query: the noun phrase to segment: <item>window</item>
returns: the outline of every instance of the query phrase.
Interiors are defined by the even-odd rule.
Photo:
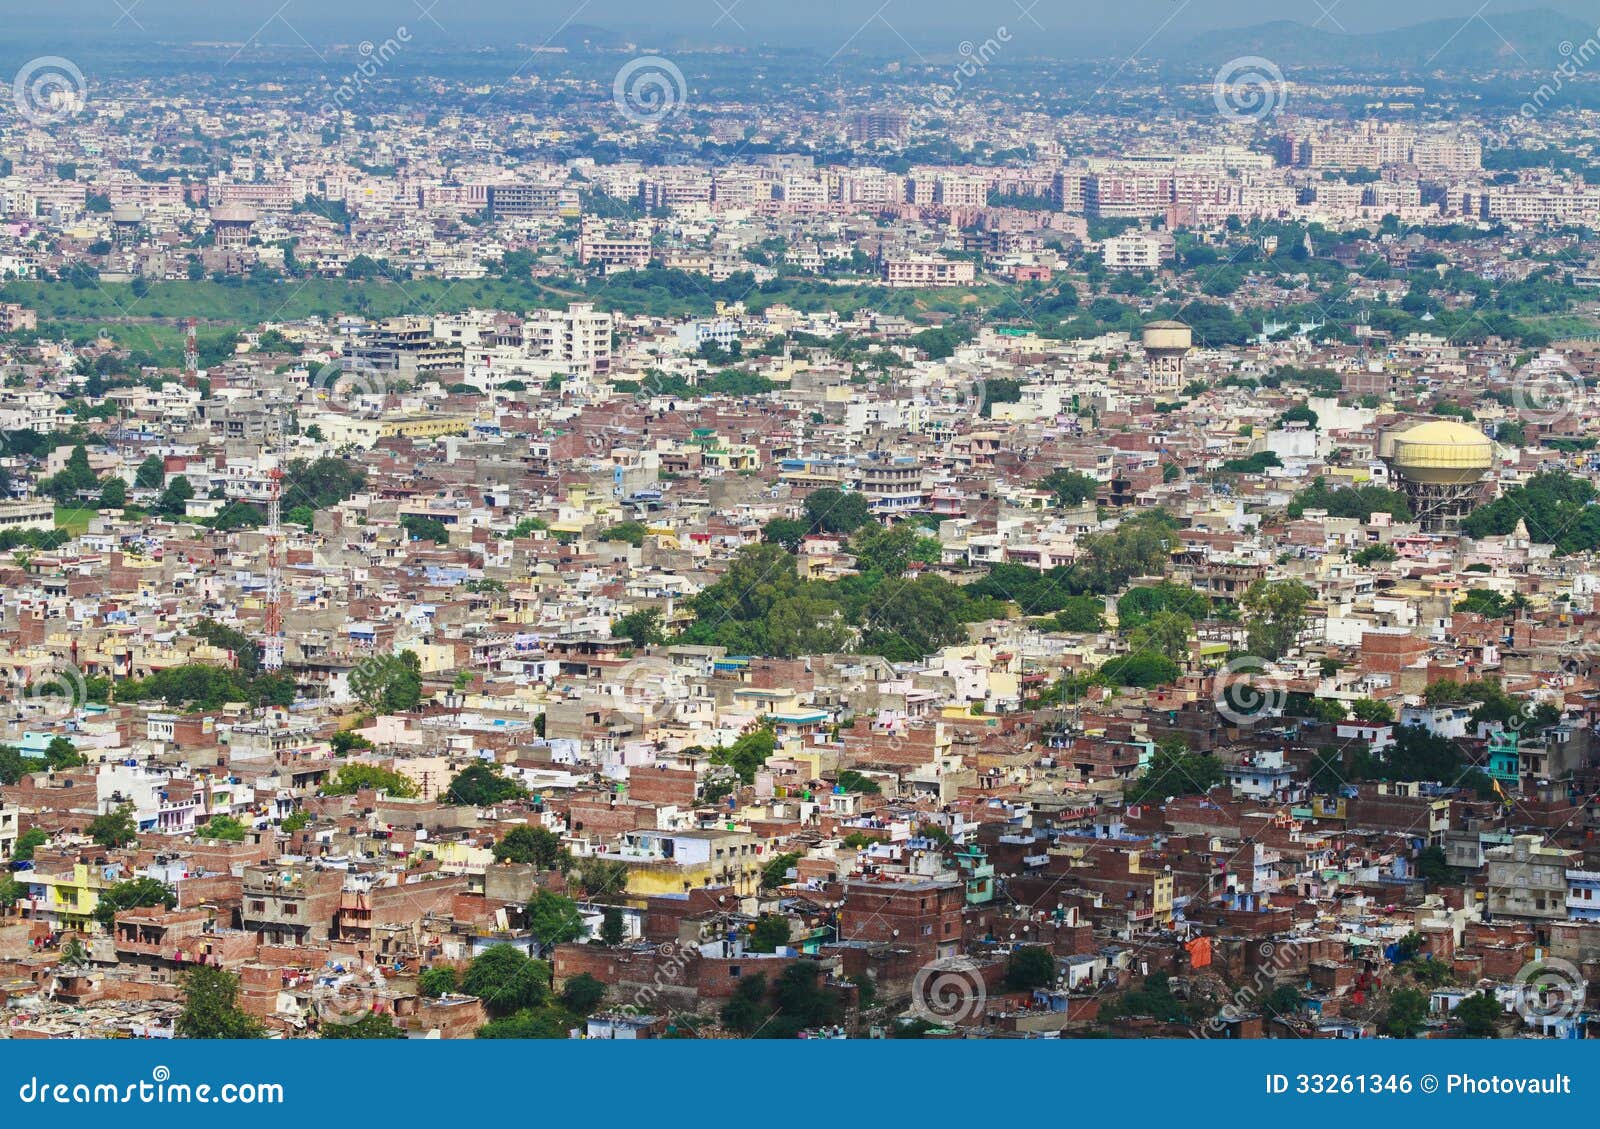
[[[741,975],[741,966],[737,965],[731,965],[729,968],[729,974],[730,978],[739,978]]]

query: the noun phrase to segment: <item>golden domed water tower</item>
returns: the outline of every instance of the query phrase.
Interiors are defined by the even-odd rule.
[[[1386,456],[1401,489],[1406,496],[1416,519],[1427,532],[1455,533],[1481,497],[1483,478],[1493,468],[1494,444],[1484,433],[1462,423],[1432,420],[1388,438],[1393,450]]]
[[[1157,321],[1146,325],[1142,331],[1142,343],[1145,356],[1146,383],[1150,392],[1175,394],[1183,387],[1184,359],[1193,346],[1192,329],[1178,321]]]

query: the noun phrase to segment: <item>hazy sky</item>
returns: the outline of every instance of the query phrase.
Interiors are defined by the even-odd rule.
[[[1060,45],[1110,36],[1137,44],[1154,36],[1169,49],[1185,34],[1286,18],[1334,32],[1358,33],[1396,28],[1428,19],[1472,16],[1482,0],[1091,0],[790,0],[52,0],[0,0],[0,17],[9,34],[60,39],[122,37],[130,41],[209,39],[336,42],[384,37],[400,24],[459,45],[514,42],[539,43],[567,24],[598,26],[644,41],[660,34],[706,42],[837,45],[854,34],[862,47],[903,37],[917,43],[936,43],[940,36],[987,37],[1000,25],[1041,44]],[[1483,16],[1544,6],[1600,25],[1600,0],[1489,0]]]

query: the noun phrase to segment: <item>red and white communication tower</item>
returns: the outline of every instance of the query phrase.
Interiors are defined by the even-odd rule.
[[[281,525],[281,501],[283,473],[276,460],[268,473],[268,521],[266,533],[267,566],[266,571],[266,602],[263,629],[262,668],[275,673],[282,668],[285,651],[284,614],[280,568],[282,536]]]

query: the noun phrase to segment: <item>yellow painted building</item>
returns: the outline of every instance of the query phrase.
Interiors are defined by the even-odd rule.
[[[75,862],[70,871],[52,873],[35,870],[26,874],[30,897],[30,917],[48,922],[55,928],[97,929],[92,915],[98,906],[101,894],[122,880],[120,867]]]
[[[313,419],[329,443],[339,447],[349,443],[369,449],[382,439],[402,436],[417,439],[426,439],[452,435],[466,435],[473,419],[469,416],[422,413],[380,418],[366,418],[332,414],[319,415]]]

